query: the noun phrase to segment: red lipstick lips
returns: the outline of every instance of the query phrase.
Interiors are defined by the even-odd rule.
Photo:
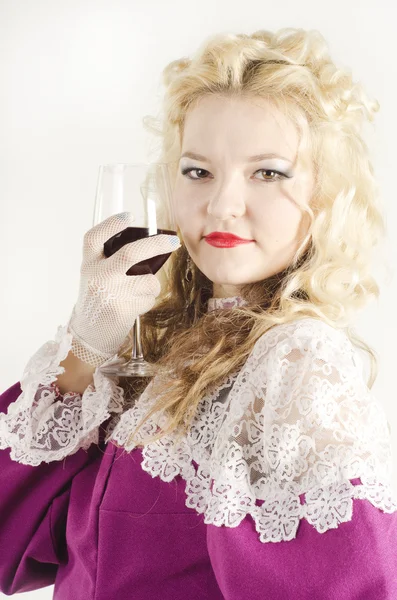
[[[237,245],[251,243],[253,240],[244,239],[234,235],[235,234],[220,232],[214,232],[204,237],[206,238],[204,239],[210,244],[216,247],[221,247],[225,248],[237,246]]]

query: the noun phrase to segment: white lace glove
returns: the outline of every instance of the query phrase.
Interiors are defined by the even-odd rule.
[[[104,243],[112,236],[122,231],[127,227],[135,225],[132,213],[123,213],[109,217],[85,233],[79,294],[68,324],[68,330],[73,336],[71,352],[83,361],[96,367],[102,364],[116,354],[133,326],[137,316],[143,314],[152,308],[161,290],[161,284],[157,277],[152,274],[133,276],[125,275],[131,266],[143,260],[173,251],[180,247],[180,239],[175,235],[160,234],[126,244],[111,256],[106,258],[103,251]]]

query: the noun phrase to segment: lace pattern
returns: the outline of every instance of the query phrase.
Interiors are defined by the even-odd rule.
[[[78,451],[79,448],[87,449],[92,443],[98,443],[99,433],[99,426],[111,416],[123,412],[124,390],[117,385],[118,377],[102,374],[101,369],[120,360],[116,355],[99,365],[93,375],[94,385],[88,386],[83,394],[70,392],[62,395],[54,382],[65,369],[59,365],[67,356],[70,350],[75,349],[78,342],[69,330],[68,325],[58,327],[55,339],[44,344],[30,359],[25,368],[20,382],[22,391],[17,400],[9,405],[7,414],[0,413],[0,449],[11,448],[11,458],[23,464],[36,466],[43,462],[59,460]],[[241,297],[209,299],[209,310],[220,308],[229,308],[246,303]]]
[[[366,499],[387,514],[396,511],[397,507],[391,485],[391,458],[390,429],[383,409],[368,389],[362,375],[359,355],[345,334],[316,319],[307,318],[272,328],[258,340],[243,368],[228,376],[221,386],[210,391],[201,401],[188,435],[176,442],[176,432],[144,447],[142,469],[168,483],[180,474],[185,481],[186,505],[204,516],[204,523],[236,528],[247,515],[252,515],[260,542],[266,543],[293,539],[303,517],[321,533],[352,519],[353,499]],[[55,340],[45,343],[28,362],[21,379],[22,394],[9,406],[7,415],[0,413],[0,450],[10,446],[12,459],[32,466],[61,459],[97,442],[99,426],[110,417],[105,442],[112,442],[130,451],[136,446],[127,444],[127,439],[156,400],[151,397],[152,381],[132,408],[123,412],[123,389],[117,385],[118,377],[103,374],[98,366],[93,376],[94,382],[83,394],[71,393],[61,395],[54,381],[65,370],[60,365],[71,349],[72,336],[65,327],[59,327]],[[164,414],[155,413],[137,433],[137,442],[157,432],[167,422]],[[239,297],[209,300],[208,310],[242,305],[244,301]],[[114,364],[116,356],[102,365]]]
[[[121,413],[123,405],[123,389],[116,384],[118,378],[104,375],[98,367],[93,376],[94,385],[89,385],[82,395],[72,392],[61,395],[55,383],[56,377],[66,370],[59,365],[67,357],[72,345],[72,336],[65,327],[59,327],[55,339],[44,344],[31,358],[27,364],[20,382],[22,391],[17,400],[9,405],[7,414],[0,413],[0,449],[11,447],[11,458],[23,464],[36,466],[43,462],[58,460],[75,453],[80,447],[86,449],[93,443],[98,443],[99,426],[113,414]],[[116,355],[101,366],[112,364],[118,360]]]
[[[236,528],[248,514],[253,517],[259,540],[264,543],[290,540],[295,537],[300,520],[304,518],[321,533],[352,519],[353,499],[367,499],[374,506],[388,513],[396,511],[397,507],[391,486],[391,450],[388,424],[384,411],[365,384],[356,351],[345,334],[316,319],[308,318],[273,328],[258,340],[243,369],[228,377],[224,384],[205,397],[201,402],[188,436],[177,443],[173,434],[144,446],[142,468],[152,476],[168,482],[180,474],[186,482],[186,505],[204,514],[204,523]],[[137,426],[152,404],[150,383],[134,407],[115,419],[108,430],[107,438],[130,452],[135,446],[125,444],[131,432]],[[164,415],[156,413],[137,434],[137,443],[156,432],[165,422]],[[362,480],[357,486],[351,482],[357,479]]]
[[[208,305],[207,312],[211,312],[218,309],[231,309],[237,307],[243,306],[247,304],[246,300],[240,296],[232,296],[234,297],[222,298],[217,298],[213,297],[208,300]]]

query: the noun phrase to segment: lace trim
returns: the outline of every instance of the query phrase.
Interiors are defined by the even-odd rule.
[[[85,450],[93,443],[97,444],[99,437],[99,426],[114,413],[119,413],[123,410],[124,390],[116,384],[118,377],[106,376],[97,368],[93,375],[93,384],[89,385],[82,395],[71,391],[62,395],[54,382],[58,376],[66,370],[59,364],[67,357],[72,345],[72,334],[67,332],[67,326],[58,328],[55,340],[45,343],[31,358],[27,364],[20,382],[22,391],[17,400],[9,405],[7,414],[0,413],[0,449],[11,448],[11,458],[23,464],[36,466],[43,462],[59,460],[78,451],[81,446]],[[118,361],[116,355],[101,365],[103,367]]]
[[[7,414],[0,413],[0,449],[11,448],[11,458],[23,464],[36,466],[43,462],[59,460],[78,451],[79,448],[87,449],[93,443],[97,444],[99,436],[99,425],[112,415],[122,413],[124,400],[122,388],[117,385],[118,378],[101,372],[102,367],[119,362],[117,355],[105,361],[101,359],[93,376],[94,385],[88,386],[83,395],[72,392],[62,395],[54,380],[65,370],[59,365],[76,346],[77,342],[67,326],[58,327],[56,338],[44,344],[31,358],[25,368],[21,381],[22,392],[16,401],[9,405]],[[213,299],[212,307],[231,307],[245,301],[238,297],[223,299]]]
[[[374,506],[387,513],[396,511],[397,507],[391,487],[391,452],[388,423],[382,408],[365,385],[354,348],[345,334],[316,319],[307,318],[299,321],[275,327],[258,340],[243,369],[228,377],[222,386],[210,393],[202,400],[188,435],[177,443],[173,434],[144,446],[142,468],[152,476],[168,482],[180,475],[185,479],[186,505],[205,515],[204,523],[236,528],[248,514],[252,516],[261,543],[295,539],[300,520],[304,518],[321,533],[352,519],[353,499],[367,499]],[[151,382],[133,407],[112,422],[106,438],[129,451],[135,448],[135,444],[127,446],[125,441],[152,405]],[[138,432],[136,443],[158,431],[166,422],[164,415],[156,413]],[[350,480],[361,478],[361,484],[354,486]]]
[[[208,304],[207,313],[217,309],[231,309],[237,307],[243,306],[247,304],[247,301],[240,296],[232,296],[234,297],[222,298],[211,298],[208,300]]]

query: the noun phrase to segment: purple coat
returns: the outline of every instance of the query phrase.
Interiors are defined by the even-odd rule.
[[[102,424],[100,442],[63,459],[33,467],[10,460],[10,449],[0,450],[0,591],[8,595],[37,589],[55,584],[54,600],[236,600],[392,600],[397,598],[397,513],[384,513],[365,499],[353,499],[353,519],[321,534],[304,519],[300,523],[295,540],[261,544],[250,514],[236,527],[205,525],[203,516],[185,505],[185,481],[179,476],[167,484],[158,477],[153,478],[141,468],[141,449],[137,448],[130,453],[112,443],[103,444],[106,422]],[[19,381],[0,396],[0,411],[5,413],[21,392]]]

